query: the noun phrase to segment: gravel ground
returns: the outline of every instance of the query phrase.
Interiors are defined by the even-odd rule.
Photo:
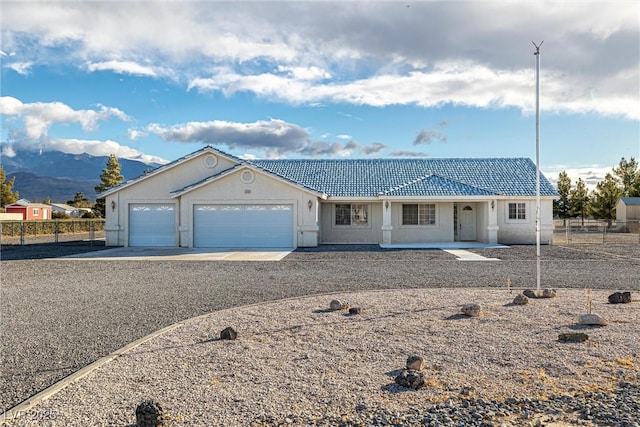
[[[297,298],[218,311],[186,321],[177,328],[157,336],[88,374],[9,423],[15,427],[94,425],[132,426],[136,405],[150,397],[161,404],[167,426],[309,426],[428,425],[427,419],[445,426],[534,426],[536,422],[571,423],[581,420],[586,425],[629,426],[640,409],[640,364],[636,363],[640,330],[640,299],[629,304],[607,304],[608,290],[591,290],[592,308],[610,323],[605,327],[577,326],[577,316],[584,312],[585,291],[581,289],[559,289],[556,298],[532,300],[525,306],[511,304],[516,290],[464,288],[448,289],[444,288],[355,292]],[[423,375],[425,386],[416,391],[394,383],[412,353],[424,357]],[[346,310],[327,310],[333,298],[362,308],[364,313],[350,316]],[[590,340],[578,343],[558,342],[558,334],[578,331],[589,334]],[[461,315],[461,305],[471,302],[481,304],[483,310],[477,318]],[[235,341],[218,340],[219,331],[228,325],[239,330]]]
[[[1,350],[0,411],[6,410],[89,363],[141,337],[170,324],[213,311],[265,301],[315,294],[380,289],[481,287],[496,288],[506,287],[508,277],[513,288],[535,288],[535,246],[524,246],[474,251],[485,256],[499,258],[499,262],[459,262],[454,256],[438,250],[382,250],[375,246],[331,246],[296,251],[279,262],[258,262],[110,261],[47,259],[52,256],[81,252],[81,247],[43,245],[40,255],[35,247],[2,248],[0,327]],[[640,246],[603,246],[575,247],[543,246],[542,251],[542,286],[560,288],[591,288],[640,291]],[[19,248],[25,248],[26,254],[21,256]],[[97,248],[84,245],[84,250]]]

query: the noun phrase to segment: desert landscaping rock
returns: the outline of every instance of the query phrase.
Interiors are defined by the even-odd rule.
[[[609,303],[614,304],[622,304],[631,303],[631,293],[627,291],[628,292],[616,292],[610,295],[609,295],[608,299]]]
[[[527,297],[533,299],[538,298],[538,296],[534,291],[530,289],[525,289],[522,294]]]
[[[343,308],[343,302],[337,299],[332,299],[329,306],[330,310],[337,311],[342,310]]]
[[[463,315],[470,317],[476,317],[480,316],[481,312],[482,309],[480,304],[473,303],[471,304],[466,304],[462,306],[461,311]]]
[[[223,340],[236,340],[238,335],[237,331],[233,328],[231,327],[227,327],[221,331],[220,334],[220,339]]]
[[[529,298],[523,294],[519,294],[514,298],[513,303],[513,304],[518,305],[525,305],[529,303]]]
[[[583,314],[579,315],[578,320],[578,324],[583,325],[602,326],[606,326],[608,323],[603,317],[598,314],[594,313]]]
[[[351,315],[360,315],[364,314],[364,309],[361,307],[350,307],[348,313]]]
[[[588,334],[577,332],[574,333],[572,332],[568,333],[563,333],[559,334],[558,339],[559,341],[564,342],[582,342],[587,341],[589,338]]]
[[[407,358],[406,365],[406,369],[419,371],[425,368],[425,361],[423,357],[418,355],[412,355]]]
[[[395,377],[395,383],[403,387],[410,388],[416,390],[420,389],[425,385],[424,376],[422,372],[416,370],[408,369],[404,369],[399,375]]]
[[[557,292],[556,289],[546,288],[544,288],[542,294],[542,298],[554,298],[557,296]]]
[[[164,417],[162,407],[158,403],[151,399],[144,401],[137,406],[135,411],[136,421],[136,427],[156,427],[165,425],[164,422]]]

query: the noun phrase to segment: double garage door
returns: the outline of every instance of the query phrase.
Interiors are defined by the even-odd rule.
[[[234,205],[202,204],[194,206],[194,232],[193,237],[194,247],[231,248],[293,248],[294,229],[293,224],[293,205],[286,204],[260,205]]]
[[[194,247],[229,248],[293,248],[293,205],[282,204],[272,205],[219,205],[203,204],[194,206],[194,232],[193,237]],[[129,211],[129,246],[138,246],[153,247],[177,245],[176,207],[172,204],[131,204]]]

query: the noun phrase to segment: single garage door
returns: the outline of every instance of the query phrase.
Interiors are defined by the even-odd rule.
[[[131,204],[129,210],[129,246],[176,246],[175,205],[171,204]]]
[[[293,205],[194,205],[194,247],[231,248],[293,248]]]

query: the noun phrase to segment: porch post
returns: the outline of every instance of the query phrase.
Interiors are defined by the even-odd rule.
[[[390,200],[382,200],[383,219],[383,223],[381,228],[382,232],[382,243],[387,244],[391,244],[392,238],[392,229],[393,229],[391,221],[391,214],[392,208]]]
[[[488,239],[488,243],[492,244],[496,244],[498,241],[498,233],[499,227],[497,223],[497,216],[498,204],[496,200],[492,200],[487,202],[488,219],[487,230]]]

